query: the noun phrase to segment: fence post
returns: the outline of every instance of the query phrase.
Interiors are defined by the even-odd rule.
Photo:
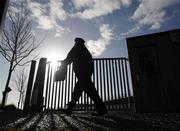
[[[43,97],[44,83],[45,77],[46,65],[47,59],[45,58],[41,58],[39,64],[36,76],[35,84],[34,85],[33,92],[31,100],[31,107],[33,112],[41,112],[43,109]]]
[[[31,63],[30,71],[29,76],[28,83],[27,87],[25,100],[24,109],[25,112],[28,112],[29,109],[30,99],[32,87],[34,76],[35,69],[36,63],[37,62],[33,60]]]

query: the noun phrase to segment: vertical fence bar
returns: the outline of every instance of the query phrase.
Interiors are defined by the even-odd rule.
[[[74,85],[76,85],[77,81],[77,79],[76,75],[73,76],[76,76],[74,78],[75,82],[74,80]],[[77,103],[78,103],[78,106],[80,102],[80,98]],[[78,110],[78,107],[76,105],[76,110]],[[74,87],[75,87],[76,86],[74,86]]]
[[[60,107],[60,96],[61,90],[60,92],[61,88],[61,81],[57,82],[59,83],[58,86],[59,90],[58,91],[58,102],[57,109],[61,108]],[[58,69],[61,63],[59,60],[57,64],[57,69]]]
[[[107,87],[109,87],[109,78],[108,65],[108,60],[106,60],[106,65],[105,63],[106,67],[106,71],[107,81]],[[107,95],[108,100],[107,103],[110,102],[110,95],[109,88],[107,88],[107,92],[108,96]],[[110,105],[108,103],[108,108],[110,108]]]
[[[58,85],[59,90],[58,95],[58,110],[60,107],[60,96],[61,90],[60,92],[61,88],[61,82],[59,82],[59,87]]]
[[[45,100],[45,109],[47,109],[47,104],[48,96],[49,82],[49,78],[50,68],[50,64],[47,64],[48,68],[47,70],[47,74],[46,87]]]
[[[84,100],[85,98],[84,102],[85,108],[84,108],[86,112],[87,108],[87,95],[84,91]]]
[[[68,79],[67,80],[68,84],[67,89],[68,87],[67,96],[67,103],[66,104],[70,103],[69,102],[69,101],[70,97],[69,99],[70,95],[69,96],[70,92],[70,87],[71,89],[70,84],[70,80],[71,76],[70,78],[71,70],[71,66],[69,64],[68,68],[69,72],[68,73]]]
[[[115,59],[113,59],[112,62],[112,67],[113,71],[112,69],[113,74],[112,72],[113,78],[113,83],[114,87],[113,85],[114,89],[114,99],[117,100],[117,94],[116,96],[117,90],[116,91],[117,86],[116,88],[117,84],[116,86],[115,73],[115,68],[114,70],[115,66],[114,68],[115,64],[114,63]],[[117,105],[115,104],[114,103],[114,108],[117,109]]]
[[[89,108],[89,104],[91,104],[89,102],[89,98],[87,94],[86,95],[86,112]]]
[[[116,77],[117,91],[117,98],[119,102],[118,103],[118,110],[120,107],[119,103],[120,101],[120,91],[119,78],[118,76],[120,73],[118,69],[118,63],[117,62],[118,60],[116,58],[115,63],[116,67],[115,65],[116,70],[115,68],[116,72]]]
[[[121,106],[122,108],[120,109],[124,109],[124,105],[123,101],[124,97],[123,88],[122,82],[121,69],[121,60],[122,59],[118,60],[119,72],[120,72],[119,75],[120,79],[119,77],[120,83],[120,87],[121,91],[120,89],[121,95]]]
[[[96,60],[96,85],[98,93],[99,93],[99,73],[98,64],[98,60]]]
[[[83,109],[86,110],[86,94],[87,93],[83,92],[84,103],[82,105]]]
[[[129,108],[131,108],[131,100],[130,91],[129,80],[127,68],[127,60],[125,60],[125,71],[127,84],[128,95],[129,103]]]
[[[64,82],[60,81],[60,90],[59,103],[60,108],[64,108],[62,106],[62,85],[63,87],[62,83]]]
[[[71,76],[72,79],[71,84],[71,101],[72,99],[72,95],[74,84],[74,76],[73,69],[73,65],[71,64],[72,69]]]
[[[110,79],[110,83],[111,97],[111,109],[113,110],[114,109],[112,104],[113,98],[113,85],[112,80],[113,82],[112,77],[112,72],[111,59],[109,61],[109,69]]]
[[[96,87],[95,80],[95,60],[93,60],[93,64],[94,68],[93,77],[94,86]],[[91,105],[91,109],[94,110],[94,105],[92,100],[90,100]]]
[[[55,84],[55,96],[54,105],[54,109],[56,109],[57,105],[56,107],[57,94],[57,90],[58,82],[54,82]],[[53,68],[55,68],[55,70],[54,75],[57,70],[57,66]]]
[[[117,110],[117,103],[116,105],[117,101],[116,103],[117,98],[117,94],[116,96],[117,91],[116,88],[117,88],[115,74],[115,63],[114,65],[115,61],[114,63],[115,59],[112,59],[112,70],[113,74],[112,72],[113,78],[113,91],[114,95],[113,93],[114,98],[114,102],[113,106],[114,104],[114,109]]]
[[[102,73],[101,60],[99,60],[99,67],[100,73],[99,71],[100,76],[98,77],[100,77],[99,82],[100,85],[99,90],[100,96],[103,101],[103,97],[102,88],[103,88],[102,83]]]
[[[123,71],[122,69],[123,82],[124,91],[125,97],[124,101],[126,106],[126,110],[128,107],[126,102],[127,96],[126,85],[125,76],[124,69],[124,65],[123,61],[124,63],[123,58],[121,62],[122,67]]]
[[[51,93],[50,95],[51,91],[51,83],[52,73],[52,69],[50,63],[49,62],[50,72],[49,76],[50,74],[49,78],[50,82],[49,81],[49,85],[48,89],[49,87],[48,99],[48,103],[47,106],[48,104],[48,109],[50,109],[50,97]]]
[[[104,102],[106,102],[106,84],[105,80],[106,82],[105,73],[105,62],[104,64],[105,60],[101,61],[103,62],[103,81],[104,87],[103,85],[104,89],[103,87],[104,91]]]
[[[70,93],[71,85],[70,87],[71,78],[70,80],[71,76],[70,77],[72,70],[71,69],[71,65],[69,65],[68,69],[69,67],[69,71],[68,82],[68,98],[67,102],[69,102],[70,98]]]
[[[51,105],[51,109],[54,109],[53,105],[54,101],[54,95],[55,97],[54,92],[55,85],[54,87],[55,83],[53,80],[53,76],[52,78],[52,84],[53,82],[52,87],[52,94]],[[52,65],[51,64],[53,72],[52,74],[54,75],[55,70],[54,69]]]
[[[64,91],[63,93],[64,89],[64,81],[61,81],[62,84],[61,89],[62,89],[61,92],[61,108],[64,108],[63,103],[64,100],[63,99]]]
[[[83,103],[83,99],[84,95],[82,94],[85,92],[82,92],[81,99],[80,98],[81,102],[80,100],[78,107],[79,105],[78,110],[82,110],[83,109],[82,105]]]
[[[67,86],[68,82],[67,83],[68,76],[69,69],[68,71],[68,69],[69,65],[67,68],[67,72],[65,80],[65,83],[64,88],[65,86],[64,92],[65,90],[64,95],[64,99],[65,97],[64,102],[64,106],[66,106],[67,102],[67,88],[68,84]]]
[[[54,93],[54,86],[53,77],[54,71],[52,66],[52,85],[51,89],[52,87],[51,100],[51,109],[55,109],[53,107]]]

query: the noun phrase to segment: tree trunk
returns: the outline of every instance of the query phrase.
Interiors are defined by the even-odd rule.
[[[20,109],[19,106],[20,108],[21,100],[21,91],[20,94],[18,104],[18,109]]]
[[[3,91],[3,95],[1,107],[3,108],[5,105],[7,93],[7,88],[8,88],[11,77],[12,72],[13,70],[12,69],[13,65],[13,61],[12,60],[9,68],[8,77],[6,83],[5,90]]]
[[[23,88],[22,83],[24,81],[21,81],[21,84],[20,93],[18,105],[18,109],[20,109],[22,105],[22,97],[23,93],[22,92]]]

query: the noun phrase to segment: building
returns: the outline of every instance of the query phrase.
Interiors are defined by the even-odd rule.
[[[174,30],[163,32],[134,37],[130,38],[127,38],[127,43],[129,56],[133,87],[135,99],[136,111],[139,112],[180,112],[180,103],[177,101],[180,100],[180,29]]]

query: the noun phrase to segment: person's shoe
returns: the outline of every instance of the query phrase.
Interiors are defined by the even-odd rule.
[[[60,111],[61,111],[66,114],[66,115],[71,116],[72,112],[72,111],[67,108],[68,109],[60,109]]]

